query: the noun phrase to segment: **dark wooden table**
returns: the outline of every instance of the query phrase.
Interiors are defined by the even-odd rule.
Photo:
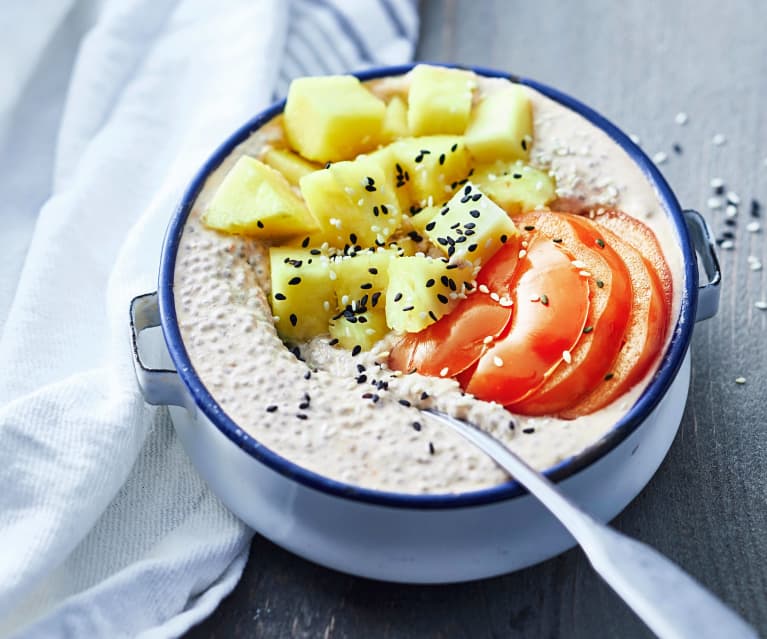
[[[767,366],[765,362],[767,313],[753,304],[765,297],[765,271],[750,269],[754,257],[767,263],[763,233],[747,231],[752,198],[767,203],[767,4],[760,0],[724,2],[713,0],[621,2],[598,1],[438,0],[423,2],[419,58],[499,67],[552,84],[592,105],[624,129],[639,136],[649,155],[664,151],[669,159],[660,166],[683,204],[703,211],[717,232],[734,231],[734,249],[721,251],[724,283],[719,316],[697,327],[692,346],[694,368],[689,400],[679,434],[661,469],[640,496],[613,522],[617,528],[656,547],[713,590],[767,636]],[[241,583],[210,618],[189,633],[189,637],[642,637],[651,634],[595,574],[577,548],[535,567],[502,577],[472,583],[434,587],[390,585],[347,576],[305,562],[256,535]],[[726,227],[724,211],[707,209],[713,177],[721,177],[742,200],[736,226]],[[690,115],[684,127],[674,120],[679,111]],[[723,145],[711,142],[717,133],[726,137]]]

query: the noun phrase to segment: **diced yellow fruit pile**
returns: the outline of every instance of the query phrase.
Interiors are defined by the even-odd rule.
[[[236,161],[218,187],[201,218],[209,228],[255,237],[270,244],[271,302],[277,330],[285,340],[306,340],[329,333],[332,342],[357,353],[370,348],[390,331],[418,332],[450,312],[461,298],[472,292],[477,271],[517,230],[510,216],[544,206],[556,197],[554,180],[544,171],[526,165],[534,141],[532,107],[525,89],[511,83],[486,95],[479,93],[477,76],[465,70],[419,65],[411,72],[406,93],[379,96],[352,76],[302,78],[291,83],[282,123],[284,140],[267,147],[258,158],[243,156]]]

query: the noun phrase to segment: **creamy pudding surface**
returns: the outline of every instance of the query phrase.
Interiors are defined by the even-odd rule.
[[[231,419],[263,445],[292,462],[327,477],[361,487],[405,493],[455,493],[490,487],[507,481],[509,477],[488,458],[448,428],[433,422],[417,408],[434,407],[482,426],[538,469],[546,469],[597,442],[634,403],[657,369],[657,361],[643,381],[613,403],[595,413],[572,420],[514,415],[498,404],[480,401],[462,392],[456,380],[390,371],[385,362],[396,335],[380,341],[372,350],[353,356],[350,351],[329,345],[328,335],[300,345],[300,359],[283,344],[275,329],[268,297],[270,283],[268,249],[261,241],[217,232],[204,226],[199,218],[229,168],[243,154],[258,157],[281,136],[280,117],[239,145],[208,178],[191,211],[180,240],[174,275],[175,306],[184,346],[201,381]],[[526,86],[533,105],[535,137],[530,157],[532,166],[548,170],[556,179],[558,197],[583,201],[600,215],[600,206],[617,208],[649,225],[658,239],[673,277],[673,300],[666,347],[673,333],[684,287],[682,257],[673,228],[651,183],[623,149],[585,119]],[[406,89],[409,76],[377,80],[367,86],[383,97]],[[488,94],[507,84],[505,80],[479,78],[479,93]]]

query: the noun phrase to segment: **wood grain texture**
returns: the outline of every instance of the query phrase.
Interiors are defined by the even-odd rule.
[[[597,0],[582,2],[480,0],[424,1],[419,59],[449,61],[502,68],[549,83],[587,102],[628,132],[637,134],[650,155],[662,150],[670,158],[661,168],[684,206],[701,209],[717,231],[724,230],[724,214],[706,209],[711,177],[719,176],[748,203],[754,197],[767,204],[767,3],[758,1],[673,0],[617,3]],[[680,431],[667,459],[646,489],[614,522],[617,528],[652,545],[706,584],[767,636],[767,415],[766,312],[754,308],[754,301],[765,297],[765,273],[749,270],[749,254],[767,262],[763,232],[747,233],[748,207],[741,205],[735,250],[721,252],[724,279],[720,315],[697,327],[692,346],[694,364],[690,398]],[[242,582],[211,618],[190,632],[189,637],[609,637],[646,637],[650,633],[594,574],[578,549],[511,575],[468,584],[434,587],[404,587],[349,577],[312,565],[256,536]],[[690,114],[686,127],[674,123],[678,111]],[[716,132],[726,135],[726,144],[717,147],[710,141]],[[740,374],[748,380],[743,386],[733,383]]]

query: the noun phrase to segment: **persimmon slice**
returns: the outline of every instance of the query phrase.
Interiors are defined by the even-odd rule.
[[[543,235],[533,231],[529,235],[529,245],[524,254],[509,255],[504,246],[488,263],[488,273],[481,272],[478,281],[499,294],[512,297],[514,311],[508,332],[480,357],[475,370],[465,389],[480,399],[506,404],[520,401],[538,388],[581,338],[589,307],[589,292],[586,280],[572,263],[573,257],[562,248]],[[507,290],[498,290],[502,282],[491,276],[502,271],[496,260],[501,261],[505,257],[516,264],[511,280],[503,280]]]
[[[652,264],[629,242],[606,228],[599,225],[605,244],[611,246],[622,258],[628,270],[633,287],[632,304],[628,324],[624,337],[624,344],[611,364],[608,372],[589,393],[562,413],[563,417],[572,418],[593,412],[607,405],[626,392],[643,378],[660,353],[667,329],[670,309],[660,276]]]
[[[483,293],[475,293],[460,302],[452,312],[420,332],[406,335],[391,349],[388,365],[394,370],[409,371],[415,370],[424,375],[448,377],[456,376],[474,364],[489,347],[489,343],[501,334],[509,323],[512,313],[511,307],[501,305]]]
[[[628,271],[621,258],[610,245],[601,242],[601,232],[588,219],[568,214],[545,213],[526,216],[520,223],[531,225],[550,238],[559,240],[582,264],[581,274],[588,280],[591,301],[583,336],[571,352],[571,362],[560,364],[538,390],[525,399],[507,407],[514,412],[529,415],[556,414],[572,405],[602,381],[622,345],[631,307],[632,287]]]

